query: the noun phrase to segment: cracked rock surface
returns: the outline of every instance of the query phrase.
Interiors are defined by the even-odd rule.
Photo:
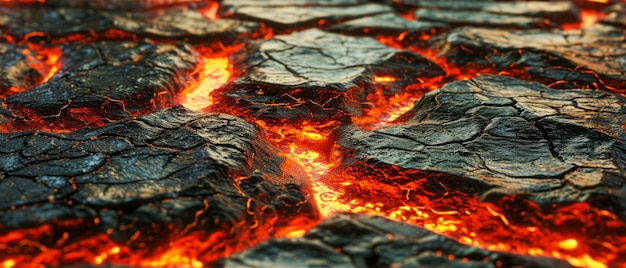
[[[420,39],[418,37],[448,28],[447,23],[420,21],[408,20],[395,13],[385,13],[374,16],[369,16],[347,21],[333,26],[329,28],[329,31],[345,34],[362,35],[398,35],[403,34],[406,36],[401,40],[402,44],[410,44]]]
[[[314,113],[319,117],[336,112],[336,107],[352,113],[359,113],[358,102],[362,101],[373,82],[371,77],[377,73],[400,73],[406,77],[406,83],[410,83],[421,77],[433,77],[445,74],[440,67],[418,54],[408,51],[399,50],[386,46],[371,38],[353,37],[325,32],[314,29],[285,35],[279,35],[272,39],[255,44],[249,49],[240,67],[243,72],[241,77],[223,89],[225,97],[256,112],[261,117],[271,117],[292,118]]]
[[[503,26],[509,28],[534,28],[550,26],[551,22],[546,23],[546,18],[547,20],[561,23],[566,22],[572,22],[578,20],[578,9],[574,3],[567,1],[547,1],[511,2],[479,1],[443,1],[421,0],[399,0],[400,3],[410,6],[421,7],[415,11],[415,16],[420,20],[442,22],[457,25],[494,26]]]
[[[164,103],[171,103],[188,82],[196,79],[189,75],[198,63],[198,59],[189,45],[181,43],[172,45],[166,44],[153,44],[147,40],[139,43],[129,42],[100,42],[87,44],[71,43],[61,45],[63,66],[56,75],[47,82],[39,85],[27,91],[6,97],[5,105],[13,109],[27,108],[42,116],[54,116],[75,108],[86,108],[99,109],[101,116],[113,119],[153,111]]]
[[[263,243],[254,248],[232,256],[218,264],[223,267],[255,267],[274,266],[315,267],[494,267],[496,262],[505,267],[570,267],[566,262],[545,258],[495,252],[464,245],[444,236],[416,227],[378,217],[348,214],[339,214],[324,221],[301,238],[289,239],[274,239]],[[455,257],[450,259],[450,255]]]
[[[112,30],[119,30],[145,37],[158,38],[187,38],[195,40],[205,40],[209,38],[219,38],[225,41],[240,38],[240,35],[250,33],[259,29],[258,23],[229,19],[212,20],[206,17],[198,10],[185,8],[173,8],[155,11],[151,10],[132,12],[125,12],[121,10],[92,9],[65,7],[57,7],[53,4],[45,4],[50,6],[36,7],[6,8],[0,7],[0,31],[13,36],[23,36],[29,33],[40,32],[55,37],[62,37],[72,34],[83,34],[87,36]]]
[[[317,23],[321,19],[335,21],[368,16],[391,12],[393,10],[389,6],[377,4],[364,4],[366,5],[346,6],[242,6],[234,9],[235,16],[242,18],[260,20],[278,27],[287,27],[300,26]]]
[[[443,55],[449,60],[461,65],[493,66],[498,70],[510,69],[512,66],[525,69],[526,73],[534,79],[551,83],[557,80],[559,86],[563,88],[594,88],[605,89],[609,87],[615,87],[622,88],[626,80],[626,35],[623,30],[609,25],[597,24],[584,29],[576,30],[535,31],[519,30],[508,30],[465,27],[454,29],[434,39],[432,45],[442,48]]]
[[[302,178],[281,172],[279,167],[283,160],[272,147],[260,142],[259,134],[251,124],[230,115],[194,113],[179,106],[151,114],[110,124],[105,127],[61,134],[30,132],[0,135],[3,145],[0,149],[0,188],[4,190],[0,200],[0,223],[5,231],[14,228],[23,228],[66,219],[84,219],[91,223],[97,217],[99,224],[93,228],[103,231],[111,229],[110,237],[124,243],[136,231],[166,239],[171,229],[163,228],[165,224],[176,224],[177,228],[201,229],[212,231],[241,228],[239,222],[257,221],[262,224],[270,217],[286,217],[297,214],[316,215],[306,198],[308,189]],[[198,211],[203,212],[198,220],[191,222]],[[251,209],[255,214],[246,213]]]
[[[428,94],[417,102],[411,113],[415,116],[405,123],[372,131],[347,130],[340,144],[358,151],[358,158],[365,159],[370,163],[383,163],[395,165],[403,168],[440,171],[481,181],[510,193],[529,193],[532,200],[542,204],[558,202],[582,201],[593,195],[611,195],[623,216],[624,195],[619,191],[611,190],[615,183],[623,184],[619,178],[626,176],[624,149],[626,143],[625,124],[626,98],[605,92],[573,90],[554,90],[537,83],[522,81],[507,77],[484,75],[465,81],[454,82]],[[594,180],[577,180],[593,174]]]

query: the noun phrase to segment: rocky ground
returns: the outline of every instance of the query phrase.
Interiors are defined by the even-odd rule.
[[[418,0],[372,1],[357,0],[219,1],[94,1],[50,0],[41,2],[13,1],[0,7],[0,233],[0,261],[6,267],[35,264],[51,266],[80,265],[271,267],[618,267],[626,265],[626,107],[626,3],[618,1],[445,1]],[[205,92],[206,83],[215,77],[211,68],[227,73],[228,77]],[[197,108],[184,100],[193,93],[206,99],[207,107]]]

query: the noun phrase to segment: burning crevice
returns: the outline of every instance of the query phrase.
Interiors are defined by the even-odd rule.
[[[2,50],[2,55],[4,59],[4,64],[7,64],[7,68],[3,68],[2,81],[0,85],[0,98],[3,99],[11,95],[22,92],[39,84],[47,82],[53,76],[57,73],[61,66],[61,62],[59,60],[61,56],[61,51],[58,47],[50,46],[42,46],[27,42],[19,44],[0,44],[0,50]]]

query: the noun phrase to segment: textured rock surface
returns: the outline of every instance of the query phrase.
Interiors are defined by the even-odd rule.
[[[247,54],[240,65],[243,72],[242,76],[224,89],[225,97],[246,106],[262,117],[275,117],[292,118],[314,113],[320,117],[335,113],[339,108],[354,113],[359,113],[358,102],[363,101],[372,82],[372,76],[378,73],[398,73],[410,84],[420,78],[439,76],[444,73],[441,68],[420,55],[407,51],[397,50],[384,45],[371,38],[359,38],[329,33],[318,30],[308,30],[287,35],[277,36],[273,39],[261,42],[247,50]],[[345,93],[351,95],[349,100]]]
[[[70,34],[83,34],[88,36],[112,30],[120,30],[146,37],[163,38],[181,38],[185,37],[194,39],[219,38],[226,41],[238,38],[245,34],[258,30],[258,24],[254,22],[246,22],[229,19],[211,20],[195,9],[177,8],[155,11],[126,12],[76,8],[49,8],[45,7],[37,8],[30,7],[24,8],[0,8],[0,30],[13,36],[21,36],[34,32],[44,33],[56,37],[64,37]]]
[[[367,16],[390,12],[392,11],[391,7],[377,4],[365,4],[367,5],[349,6],[258,6],[244,6],[236,8],[234,12],[236,16],[243,18],[259,20],[269,23],[275,26],[283,27],[296,26],[302,26],[314,23],[321,19],[334,21]]]
[[[78,43],[69,43],[61,46],[63,66],[59,72],[47,82],[22,93],[11,95],[6,99],[5,104],[12,108],[28,108],[43,116],[51,116],[58,115],[67,110],[78,108],[103,108],[101,115],[107,118],[119,118],[139,113],[154,111],[161,103],[172,103],[186,84],[196,79],[189,74],[197,67],[198,59],[190,46],[182,43],[173,45],[159,44],[144,41],[139,43],[125,42],[102,42],[86,44]]]
[[[220,267],[262,267],[266,266],[323,267],[495,267],[497,262],[504,267],[570,267],[566,262],[543,258],[495,252],[464,245],[453,240],[426,230],[378,217],[346,214],[329,218],[300,238],[292,239],[276,239],[265,242],[252,249],[233,256],[221,262]]]
[[[420,37],[438,32],[448,27],[448,25],[444,23],[408,20],[394,13],[386,13],[379,15],[365,17],[347,21],[330,27],[329,30],[335,32],[345,34],[368,35],[368,36],[377,35],[397,35],[404,34],[402,41],[403,44],[409,44],[420,39]]]
[[[547,24],[543,20],[548,19],[555,22],[570,22],[578,20],[578,8],[572,2],[566,1],[550,1],[508,2],[482,1],[461,1],[401,0],[400,2],[407,5],[422,7],[414,13],[420,20],[444,22],[452,24],[511,27],[532,28]]]
[[[607,10],[607,14],[606,18],[601,22],[609,24],[613,24],[622,28],[626,28],[626,3],[617,3],[606,9]]]
[[[301,178],[282,173],[279,167],[284,160],[276,156],[277,152],[263,143],[252,125],[229,115],[201,115],[176,106],[153,114],[110,124],[102,128],[63,134],[39,133],[0,134],[3,145],[0,151],[0,188],[4,190],[0,202],[0,223],[4,230],[28,227],[63,219],[85,219],[89,222],[99,218],[98,230],[112,229],[112,238],[124,242],[137,230],[150,234],[160,233],[158,237],[167,238],[167,231],[163,224],[177,224],[178,231],[186,225],[191,229],[202,229],[210,231],[238,228],[240,222],[255,221],[264,223],[267,217],[279,215],[287,217],[301,213],[314,216],[311,204],[305,200],[309,190]],[[255,214],[247,213],[249,209],[257,210]],[[116,213],[117,208],[124,213]]]
[[[372,163],[386,163],[409,169],[434,170],[466,177],[481,181],[510,193],[531,193],[530,198],[542,204],[567,201],[583,200],[593,195],[614,195],[621,212],[624,195],[619,191],[610,191],[617,178],[626,176],[623,147],[626,143],[625,124],[626,98],[598,91],[558,90],[549,89],[542,85],[499,76],[481,76],[467,81],[450,83],[440,90],[432,92],[419,101],[413,109],[414,117],[405,124],[369,131],[349,130],[341,143],[347,147],[357,149],[360,157]],[[577,180],[579,176],[588,177],[592,173],[594,180]]]
[[[510,69],[511,66],[524,68],[531,77],[551,83],[557,80],[562,88],[584,87],[604,89],[611,82],[606,80],[614,80],[622,89],[626,76],[626,45],[623,41],[626,37],[623,30],[610,26],[598,24],[582,30],[552,31],[516,31],[467,27],[455,29],[441,36],[433,41],[433,45],[442,48],[443,55],[449,60],[460,65],[468,65],[473,64],[485,66],[492,66],[499,70]]]
[[[562,267],[568,263],[528,255],[556,256],[575,266],[624,266],[626,238],[626,100],[624,5],[591,1],[337,0],[173,0],[49,0],[0,3],[0,81],[0,216],[0,262],[5,266],[125,265],[138,266],[206,266],[459,267]],[[413,226],[362,215],[332,216],[310,231],[320,216],[339,211],[384,216]],[[171,106],[181,103],[193,108],[197,99],[207,106],[202,114]],[[38,67],[47,55],[59,55],[59,65]],[[62,53],[50,53],[40,48],[60,49]],[[594,14],[607,6],[606,17]],[[272,239],[297,236],[309,230],[302,238]],[[235,252],[239,254],[214,262]]]

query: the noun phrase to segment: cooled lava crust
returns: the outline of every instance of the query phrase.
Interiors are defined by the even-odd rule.
[[[626,2],[609,0],[533,1],[398,0],[380,1],[350,0],[123,0],[101,1],[55,0],[0,0],[0,265],[4,267],[108,266],[184,267],[626,267]]]

